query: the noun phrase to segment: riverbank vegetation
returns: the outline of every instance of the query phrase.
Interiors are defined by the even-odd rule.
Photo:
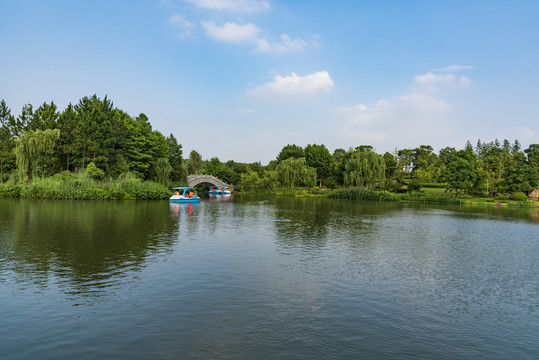
[[[57,199],[160,199],[168,197],[168,188],[187,184],[187,174],[209,174],[235,186],[236,191],[249,192],[268,191],[278,195],[325,196],[342,199],[360,199],[384,201],[462,202],[462,200],[500,203],[506,201],[534,204],[527,199],[530,191],[539,187],[539,144],[532,144],[523,150],[518,140],[510,140],[484,142],[479,139],[474,147],[469,141],[463,149],[445,147],[437,153],[428,145],[378,154],[371,145],[363,145],[330,151],[323,145],[309,144],[304,147],[293,144],[286,145],[269,164],[254,163],[222,162],[216,157],[206,160],[195,149],[184,159],[181,145],[173,134],[166,137],[158,131],[153,129],[147,116],[143,114],[133,117],[115,107],[110,99],[94,96],[82,98],[76,105],[70,104],[61,112],[54,103],[44,103],[35,109],[30,103],[24,106],[16,117],[3,99],[0,103],[0,197],[48,198]]]

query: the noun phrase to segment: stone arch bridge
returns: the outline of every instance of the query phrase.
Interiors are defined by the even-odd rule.
[[[225,183],[221,180],[211,175],[189,175],[187,178],[188,185],[189,187],[193,187],[199,184],[206,183],[214,186],[223,187],[225,186],[230,188],[231,192],[234,188],[234,186]]]

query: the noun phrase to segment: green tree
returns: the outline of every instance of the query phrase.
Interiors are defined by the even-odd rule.
[[[352,153],[352,149],[350,147],[350,151],[346,151],[343,149],[336,149],[333,154],[334,164],[334,170],[333,174],[335,179],[338,184],[343,185],[344,183],[344,175],[346,170],[345,166],[350,157]]]
[[[10,130],[13,136],[18,137],[22,136],[24,132],[31,130],[37,130],[32,128],[33,112],[33,107],[30,103],[23,106],[23,107],[20,115],[16,118],[12,117],[10,120]]]
[[[346,164],[346,171],[344,175],[345,185],[348,186],[359,186],[366,187],[371,186],[377,182],[385,181],[385,162],[383,156],[378,154],[371,150],[361,151],[356,150],[352,153],[350,158]]]
[[[539,144],[531,144],[528,148],[523,151],[526,153],[527,159],[528,164],[534,168],[538,171],[539,171]]]
[[[197,151],[193,150],[190,153],[189,158],[187,162],[187,170],[189,174],[198,174],[198,172],[202,167],[202,157]]]
[[[529,165],[526,161],[525,155],[521,153],[517,153],[515,166],[509,168],[504,172],[502,181],[499,186],[500,190],[505,193],[509,193],[522,192],[526,193],[530,190],[538,187],[539,183],[539,179],[537,173],[537,169]]]
[[[108,161],[102,165],[106,173],[116,178],[122,173],[129,171],[129,165],[126,158],[126,147],[128,136],[125,125],[128,122],[132,120],[128,114],[119,109],[114,109],[113,115],[111,119],[111,125],[109,134],[105,140],[104,148]]]
[[[260,187],[260,178],[258,173],[250,170],[246,172],[241,174],[240,185],[241,189],[244,190],[254,190]]]
[[[153,173],[153,179],[157,182],[165,185],[169,184],[170,180],[170,176],[173,170],[173,169],[169,162],[169,159],[165,158],[158,158],[155,162],[153,168],[152,175]]]
[[[280,162],[276,167],[276,171],[283,186],[293,189],[297,186],[303,185],[304,186],[313,186],[316,182],[316,170],[307,166],[305,158],[300,158],[290,157]]]
[[[126,132],[125,157],[128,163],[130,171],[136,174],[137,178],[144,179],[148,177],[154,162],[152,151],[152,146],[150,137],[151,131],[151,126],[149,125],[147,117],[142,113],[136,120],[129,117],[124,119],[124,124]]]
[[[75,141],[75,133],[77,124],[76,113],[71,103],[67,107],[60,115],[57,122],[58,128],[60,129],[61,135],[58,143],[60,151],[65,157],[66,162],[66,166],[65,170],[70,170],[70,161],[71,157],[77,149],[77,145]]]
[[[41,130],[37,130],[33,131],[28,131],[23,133],[17,140],[15,150],[18,171],[22,174],[25,172],[28,178],[28,182],[32,184],[33,178],[33,173],[42,151]]]
[[[57,142],[60,137],[60,129],[50,129],[50,128],[41,132],[40,140],[42,149],[45,154],[48,158],[48,172],[50,177],[52,174],[52,157],[54,152],[54,148]]]
[[[76,117],[76,128],[74,132],[75,138],[79,149],[82,153],[81,165],[84,169],[89,152],[93,162],[105,168],[109,166],[108,164],[110,148],[115,143],[113,133],[115,134],[113,124],[115,112],[113,108],[113,103],[105,96],[104,100],[99,99],[95,94],[91,97],[83,97],[75,107]],[[120,121],[114,125],[121,125]]]
[[[403,170],[401,171],[408,175],[408,178],[410,178],[412,170],[413,170],[413,163],[415,155],[415,153],[414,149],[401,149],[403,150],[398,150],[398,168]]]
[[[457,151],[455,148],[451,147],[444,147],[446,148],[442,148],[439,153],[439,158],[443,165],[447,165],[450,161],[451,162],[454,156]]]
[[[384,153],[383,157],[385,164],[385,173],[386,179],[389,179],[393,177],[397,168],[397,160],[391,153],[388,152]]]
[[[305,148],[304,152],[307,166],[315,169],[319,180],[319,186],[322,187],[322,179],[331,176],[334,165],[333,157],[328,150],[324,145],[309,144]]]
[[[217,157],[212,157],[209,161],[204,162],[204,169],[203,173],[207,174],[212,175],[227,183],[231,182],[230,179],[230,174],[231,172],[229,168],[224,164]]]
[[[361,145],[357,147],[356,146],[355,150],[361,152],[370,151],[374,151],[374,150],[373,146],[369,145]]]
[[[279,184],[279,175],[276,170],[268,170],[263,173],[263,174],[260,179],[259,186],[257,187],[265,189],[267,188],[271,189],[276,188]]]
[[[80,102],[75,106],[76,116],[76,123],[77,125],[74,133],[77,146],[82,152],[82,160],[81,167],[85,168],[86,157],[88,148],[92,139],[95,125],[94,124],[94,119],[98,117],[96,113],[98,110],[96,104],[98,100],[96,94],[92,98],[85,97],[78,101]]]
[[[476,156],[471,149],[457,151],[451,158],[446,165],[441,174],[442,178],[448,183],[449,188],[456,190],[456,197],[458,197],[460,190],[467,192],[477,187],[484,177],[484,173],[480,169],[480,165],[476,159]]]
[[[4,100],[1,100],[0,103],[0,183],[3,182],[4,171],[4,167],[7,161],[10,159],[14,145],[13,139],[11,134],[10,125],[14,120],[13,116],[11,115],[11,111]]]
[[[57,107],[52,100],[50,104],[44,103],[34,111],[31,126],[31,130],[41,129],[41,130],[57,128],[57,122],[59,118],[60,114],[57,109]]]
[[[175,182],[180,182],[184,180],[185,176],[183,169],[182,162],[183,162],[182,155],[182,145],[178,143],[176,139],[172,133],[166,138],[166,142],[170,152],[169,161],[172,169],[170,175],[174,183]]]
[[[300,158],[305,157],[305,154],[303,148],[294,144],[290,145],[291,144],[284,146],[277,157],[277,162],[280,162],[289,158]]]
[[[437,155],[433,153],[433,148],[429,145],[422,145],[418,148],[413,149],[412,159],[413,165],[413,170],[415,171],[419,169],[423,169],[423,170],[427,169],[431,165],[436,163],[438,159]]]

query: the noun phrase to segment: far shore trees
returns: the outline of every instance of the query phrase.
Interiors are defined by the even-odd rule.
[[[291,157],[282,161],[277,165],[276,170],[282,185],[290,189],[293,189],[297,186],[313,186],[316,182],[316,169],[307,166],[305,158],[297,158]]]
[[[484,174],[480,168],[473,152],[468,149],[460,150],[456,152],[451,156],[442,172],[442,178],[448,183],[448,187],[455,190],[456,197],[459,197],[459,191],[469,192],[473,189],[478,187]]]
[[[330,153],[324,144],[309,144],[304,147],[294,144],[285,145],[274,159],[264,166],[260,162],[243,163],[232,160],[222,161],[215,156],[207,161],[194,149],[185,160],[180,141],[172,133],[167,137],[152,128],[149,117],[142,113],[135,117],[114,106],[109,97],[100,98],[93,94],[62,110],[53,102],[44,102],[36,108],[31,104],[24,104],[18,115],[14,117],[6,101],[0,100],[0,183],[29,183],[36,179],[52,177],[66,170],[75,173],[82,171],[91,162],[104,173],[101,178],[106,182],[130,175],[140,180],[155,180],[163,184],[177,186],[186,185],[188,174],[209,173],[228,183],[250,190],[320,186],[332,189],[351,186],[384,188],[394,192],[406,185],[410,189],[447,187],[459,196],[464,193],[475,196],[487,193],[508,196],[516,192],[526,193],[539,186],[539,144],[532,144],[525,148],[516,140],[498,139],[488,142],[477,140],[475,148],[469,140],[462,150],[447,146],[435,154],[432,145],[424,144],[417,147],[386,152],[383,156],[377,153],[372,145],[357,145],[346,150],[339,148]]]
[[[9,159],[11,155],[14,144],[11,134],[10,125],[14,122],[14,118],[11,114],[11,111],[4,100],[1,100],[0,103],[0,183],[4,182],[3,181],[4,173],[4,166]]]
[[[385,174],[386,166],[383,156],[376,153],[370,149],[366,148],[358,148],[357,150],[353,151],[350,158],[346,163],[345,168],[346,168],[344,176],[345,185],[350,186],[372,187],[376,183],[385,181]]]
[[[322,180],[328,177],[332,174],[333,166],[334,162],[332,156],[328,150],[324,145],[309,144],[304,149],[306,164],[310,167],[316,170],[317,177],[319,181],[319,186],[322,187]]]
[[[33,131],[28,131],[22,134],[17,140],[15,151],[18,169],[21,174],[25,172],[28,178],[28,183],[32,183],[34,170],[42,150],[40,139],[39,140],[41,130],[37,130]]]

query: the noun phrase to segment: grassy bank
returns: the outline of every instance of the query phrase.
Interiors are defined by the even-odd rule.
[[[359,188],[348,188],[332,190],[328,189],[310,188],[298,188],[292,189],[279,188],[271,190],[265,190],[256,193],[265,193],[277,196],[316,197],[327,197],[336,199],[349,200],[386,201],[398,201],[423,203],[480,206],[503,206],[534,207],[539,208],[539,203],[529,200],[521,201],[517,201],[506,199],[498,199],[493,197],[469,196],[459,198],[455,198],[454,194],[445,191],[444,188],[425,188],[420,191],[405,193],[395,193],[387,191],[378,191]]]
[[[167,199],[170,197],[170,189],[166,186],[158,183],[147,181],[142,181],[129,174],[122,176],[116,180],[97,181],[84,174],[75,175],[68,172],[64,172],[49,178],[36,179],[30,184],[19,185],[17,184],[0,184],[0,198],[48,199],[98,200],[140,200]]]

